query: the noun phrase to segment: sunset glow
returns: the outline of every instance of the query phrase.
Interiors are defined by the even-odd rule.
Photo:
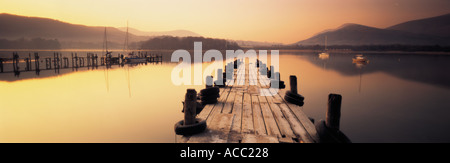
[[[76,24],[82,24],[92,26],[101,26],[124,27],[129,20],[131,27],[145,31],[162,31],[182,29],[193,31],[203,36],[229,39],[291,43],[307,38],[323,30],[337,27],[344,23],[355,23],[384,28],[401,22],[419,18],[431,17],[449,12],[450,1],[444,0],[430,0],[426,1],[420,0],[342,0],[338,1],[318,0],[313,1],[299,0],[285,0],[281,1],[269,0],[248,0],[244,1],[232,0],[197,0],[193,1],[179,0],[132,0],[126,1],[98,0],[94,1],[84,0],[71,0],[67,1],[51,0],[32,1],[28,0],[0,1],[0,12],[28,16],[45,17]]]

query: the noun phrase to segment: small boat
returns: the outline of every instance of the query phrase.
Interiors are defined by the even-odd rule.
[[[145,63],[147,61],[146,58],[140,57],[137,55],[136,55],[132,52],[127,54],[129,55],[125,57],[126,64],[127,63],[132,63],[130,64],[137,63]],[[128,21],[127,23],[127,27],[125,41],[124,49],[124,53],[126,53],[128,50],[128,39],[129,35],[128,28]]]
[[[352,58],[354,64],[355,63],[367,63],[368,62],[367,58],[362,55],[363,54],[360,54],[356,55]]]
[[[327,52],[323,52],[319,54],[319,58],[323,60],[328,59],[329,58],[329,54]]]
[[[137,56],[133,53],[129,53],[128,56],[129,57],[126,57],[127,64],[128,63],[145,63],[147,61],[146,58],[139,57]]]
[[[329,59],[329,53],[326,51],[328,51],[327,46],[327,36],[325,36],[325,48],[323,52],[319,54],[319,58],[323,60]]]

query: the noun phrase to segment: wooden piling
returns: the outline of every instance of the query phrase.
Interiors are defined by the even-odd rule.
[[[341,108],[342,96],[338,94],[329,94],[328,99],[328,107],[326,115],[326,121],[325,123],[327,127],[333,130],[338,131],[339,131],[340,120],[341,112]]]
[[[298,94],[297,85],[297,77],[295,75],[291,75],[290,78],[290,91],[295,94]]]
[[[13,52],[13,68],[14,72],[19,71],[19,65],[18,67],[19,61],[19,57],[17,53],[15,52]]]
[[[3,58],[0,58],[0,72],[3,72]]]
[[[68,68],[69,62],[67,57],[65,57],[64,56],[63,61],[64,68]]]
[[[206,79],[206,88],[209,88],[213,86],[213,77],[211,76],[207,76]]]
[[[35,70],[38,71],[39,71],[40,67],[40,65],[39,58],[40,58],[37,52],[34,53],[35,63]]]
[[[185,94],[184,112],[184,125],[190,125],[195,123],[196,110],[197,104],[196,100],[197,96],[197,93],[195,89],[188,89],[186,95]]]

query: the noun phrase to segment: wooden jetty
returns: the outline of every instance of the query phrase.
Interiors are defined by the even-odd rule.
[[[74,70],[85,67],[94,69],[100,66],[104,66],[107,68],[111,68],[112,65],[122,66],[126,63],[123,55],[118,54],[116,58],[111,55],[108,55],[99,57],[97,54],[87,53],[85,57],[80,56],[76,53],[71,53],[71,59],[62,55],[63,54],[54,52],[53,57],[49,57],[41,58],[38,53],[34,53],[33,58],[29,52],[28,57],[20,58],[18,52],[13,52],[13,58],[0,58],[0,73],[14,73],[17,77],[21,72],[36,71],[37,76],[41,70],[55,70],[55,73],[58,73],[60,69],[67,69],[71,68]],[[147,61],[143,64],[150,63],[160,63],[163,61],[162,56],[163,55],[142,53],[139,52],[138,56],[143,58]],[[12,63],[12,69],[10,70],[4,69],[7,64]],[[41,62],[45,62],[45,67],[41,67]],[[32,62],[34,62],[34,70],[33,67]],[[23,69],[20,68],[24,65]],[[100,65],[98,61],[98,60],[100,60]]]
[[[234,71],[234,78],[226,81],[226,88],[220,88],[220,96],[217,103],[205,105],[203,109],[196,117],[206,120],[207,124],[206,130],[198,134],[187,136],[176,136],[177,143],[316,143],[320,141],[318,133],[314,124],[303,111],[301,107],[290,103],[284,100],[285,90],[270,88],[270,80],[265,73],[261,74],[254,63],[240,64]]]

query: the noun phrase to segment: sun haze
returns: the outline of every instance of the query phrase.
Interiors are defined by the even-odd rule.
[[[450,12],[450,1],[446,0],[323,0],[223,0],[122,0],[62,0],[15,0],[13,1],[0,1],[0,12],[20,15],[51,18],[70,23],[92,26],[101,26],[124,27],[129,20],[131,27],[145,31],[164,31],[181,29],[193,31],[207,37],[242,40],[278,42],[287,44],[306,39],[323,30],[337,27],[345,23],[355,23],[382,28],[406,21],[445,14]]]

